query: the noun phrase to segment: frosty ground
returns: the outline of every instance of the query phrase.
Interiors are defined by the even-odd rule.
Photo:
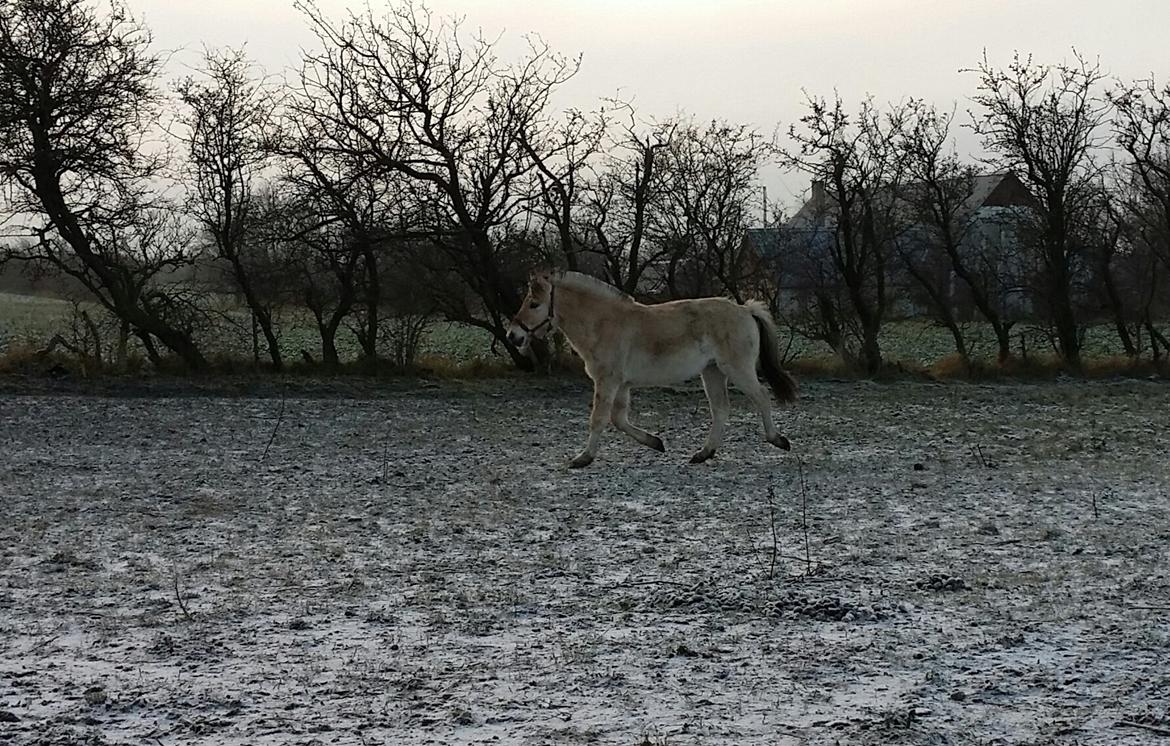
[[[477,384],[251,385],[196,391],[177,386],[91,392],[8,386],[0,399],[0,743],[93,744],[569,743],[642,744],[862,743],[879,744],[1165,743],[1170,724],[1170,386],[1149,382],[1023,384],[807,383],[800,403],[779,418],[795,447],[789,454],[763,443],[755,417],[737,396],[728,441],[712,463],[690,466],[708,425],[704,399],[694,387],[635,395],[636,421],[667,440],[661,455],[612,432],[593,468],[570,472],[565,462],[581,446],[590,392],[580,383],[516,380]]]

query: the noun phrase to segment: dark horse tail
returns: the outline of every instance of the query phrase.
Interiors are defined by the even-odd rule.
[[[745,305],[753,317],[759,330],[760,344],[758,365],[763,375],[780,403],[790,403],[796,401],[798,386],[796,380],[782,368],[781,355],[775,325],[770,313],[765,305],[755,300]]]

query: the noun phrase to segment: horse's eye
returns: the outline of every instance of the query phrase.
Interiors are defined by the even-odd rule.
[[[531,309],[536,309],[540,307],[540,302],[535,301],[531,301],[529,305],[530,310]]]

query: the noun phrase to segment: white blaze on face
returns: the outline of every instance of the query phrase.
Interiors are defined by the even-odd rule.
[[[518,323],[513,322],[510,327],[508,333],[509,340],[522,351],[527,349],[529,342],[529,335],[520,327]]]

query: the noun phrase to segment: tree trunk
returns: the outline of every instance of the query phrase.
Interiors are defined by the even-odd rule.
[[[119,337],[118,339],[116,364],[120,370],[125,370],[127,365],[128,349],[128,343],[130,332],[130,325],[123,319],[120,324]]]
[[[147,334],[147,338],[152,337],[156,338],[168,349],[179,357],[187,368],[194,371],[205,371],[208,367],[206,359],[188,334],[173,328],[161,321],[151,317],[149,325],[139,325]],[[157,363],[157,350],[151,360]]]
[[[1127,325],[1121,317],[1115,317],[1115,328],[1128,358],[1137,359],[1140,355],[1140,350],[1135,343],[1132,335]]]
[[[962,361],[965,368],[970,371],[971,363],[968,348],[961,328],[958,323],[954,321],[953,317],[949,317],[945,324],[952,336],[955,344],[956,352]]]
[[[1125,309],[1111,269],[1113,251],[1108,251],[1102,260],[1100,269],[1107,300],[1113,315],[1116,330],[1128,357],[1137,358],[1140,353],[1133,339],[1125,319]]]
[[[120,276],[118,270],[126,267],[115,267],[94,248],[91,235],[82,225],[78,216],[68,204],[61,182],[61,170],[52,153],[54,149],[46,134],[39,130],[33,132],[36,143],[34,175],[36,195],[47,216],[59,235],[70,247],[77,258],[97,279],[84,282],[119,318],[135,327],[146,346],[148,337],[152,335],[178,356],[193,370],[206,370],[207,362],[188,333],[175,328],[143,306],[141,300],[141,286],[127,286],[124,275]],[[67,266],[58,263],[77,278],[78,273]],[[156,349],[151,361],[157,364],[159,358]]]
[[[1068,368],[1074,372],[1082,371],[1081,342],[1078,326],[1073,318],[1071,308],[1066,305],[1057,310],[1055,322],[1057,339],[1060,356]]]
[[[256,340],[256,327],[258,327],[266,342],[268,354],[276,371],[283,371],[283,360],[278,341],[274,331],[271,313],[261,304],[252,291],[249,283],[241,278],[243,271],[242,267],[237,273],[237,280],[241,285],[246,302],[250,310],[253,320],[254,354],[255,362],[259,362],[258,344]]]
[[[260,334],[254,309],[250,309],[252,345],[253,357],[253,362],[255,366],[259,365],[260,354],[259,347],[259,338]]]
[[[846,347],[843,330],[837,316],[836,309],[832,299],[826,293],[817,292],[816,299],[818,312],[821,322],[820,334],[833,351],[838,354],[847,365],[852,366],[853,362],[851,353]]]
[[[878,338],[879,327],[867,324],[863,326],[863,336],[862,355],[866,374],[870,376],[877,375],[881,370],[883,362]]]
[[[147,357],[156,368],[160,367],[161,363],[161,358],[151,338],[149,333],[141,330],[136,330],[135,334],[139,337],[147,354]]]
[[[1011,324],[1006,324],[993,321],[992,325],[996,336],[998,349],[997,356],[997,363],[1002,366],[1011,358],[1011,339],[1010,335],[1011,329]]]
[[[1153,357],[1155,361],[1159,360],[1161,354],[1159,350],[1170,352],[1170,340],[1158,330],[1153,323],[1151,318],[1147,316],[1145,324],[1153,353]]]
[[[1068,237],[1063,203],[1057,202],[1050,207],[1051,214],[1047,218],[1046,272],[1049,290],[1049,306],[1057,341],[1058,353],[1067,367],[1075,373],[1082,370],[1080,337],[1072,302],[1072,285],[1070,271],[1070,258],[1066,242]]]
[[[952,335],[957,353],[961,358],[966,368],[970,369],[970,360],[967,345],[962,330],[954,313],[948,296],[938,283],[934,282],[928,273],[915,264],[908,254],[902,257],[905,268],[926,292],[930,299],[939,320],[948,330]]]
[[[337,325],[330,323],[319,325],[319,330],[321,338],[322,362],[325,367],[330,370],[335,370],[340,366],[339,357],[336,345],[336,337]]]
[[[377,346],[379,323],[379,312],[381,301],[381,288],[377,257],[372,248],[367,247],[364,253],[366,274],[366,313],[365,328],[363,334],[359,335],[359,343],[362,348],[363,356],[370,368],[371,373],[376,372],[377,364]]]

